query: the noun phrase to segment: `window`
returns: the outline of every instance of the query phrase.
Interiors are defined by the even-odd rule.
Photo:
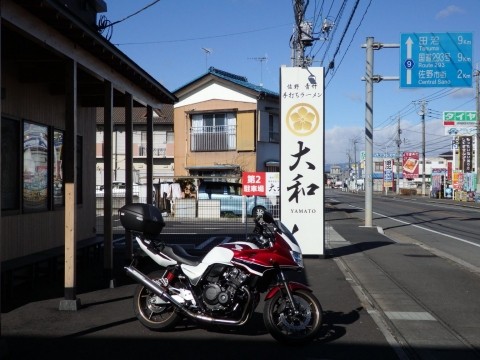
[[[375,162],[374,165],[374,171],[377,172],[383,172],[383,164],[384,166],[383,162]]]
[[[57,207],[63,207],[65,203],[64,184],[64,155],[63,151],[65,135],[63,131],[41,124],[30,121],[19,121],[6,118],[2,118],[2,132],[1,136],[2,156],[2,186],[1,190],[2,202],[2,211],[9,212],[15,214],[20,212],[29,213],[52,210]],[[79,187],[81,187],[83,157],[77,153],[77,166]],[[80,144],[80,148],[79,152],[83,152]]]
[[[48,209],[48,154],[49,148],[48,127],[43,125],[32,123],[25,121],[23,131],[23,210],[26,212],[40,211]]]
[[[269,116],[269,142],[273,142],[276,143],[280,142],[279,122],[279,118],[278,115],[270,113]]]
[[[234,113],[208,113],[206,114],[194,114],[191,119],[192,123],[190,131],[191,147],[191,151],[219,151],[236,150],[236,118]]]
[[[2,117],[1,128],[1,164],[2,168],[1,175],[1,181],[2,211],[13,210],[20,210],[20,183],[20,156],[21,152],[19,146],[21,142],[20,137],[20,122]]]

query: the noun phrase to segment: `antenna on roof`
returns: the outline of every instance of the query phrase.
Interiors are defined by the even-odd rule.
[[[268,60],[268,56],[266,55],[262,57],[251,57],[247,59],[249,59],[257,61],[259,61],[261,65],[261,79],[260,86],[263,87],[263,63],[267,61]]]
[[[213,49],[202,47],[202,49],[205,53],[205,59],[206,71],[208,71],[208,56],[213,50]]]

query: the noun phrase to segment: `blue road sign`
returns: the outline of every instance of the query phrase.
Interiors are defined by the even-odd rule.
[[[405,88],[434,87],[471,87],[473,77],[472,58],[473,38],[472,33],[407,33],[401,35],[400,50],[400,87]]]

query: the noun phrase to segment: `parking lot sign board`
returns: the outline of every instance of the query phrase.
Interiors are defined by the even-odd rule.
[[[473,38],[472,33],[406,33],[401,35],[400,50],[400,87],[405,88],[434,87],[471,87],[473,78],[472,57],[472,50]]]

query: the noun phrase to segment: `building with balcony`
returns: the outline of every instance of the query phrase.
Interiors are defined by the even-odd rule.
[[[211,67],[205,74],[173,92],[179,100],[174,106],[175,146],[175,156],[174,160],[175,176],[189,176],[212,177],[239,176],[243,171],[279,171],[279,161],[280,151],[279,94],[248,82],[247,78]]]

